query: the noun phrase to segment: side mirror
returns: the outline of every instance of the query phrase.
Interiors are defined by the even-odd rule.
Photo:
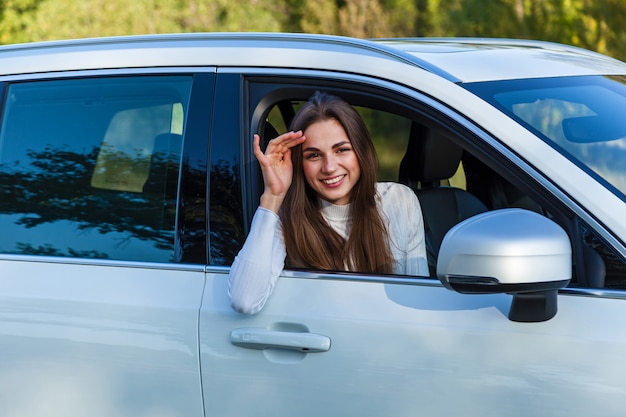
[[[502,209],[479,214],[456,225],[448,231],[441,244],[437,265],[437,275],[445,287],[460,293],[473,294],[512,293],[513,297],[508,319],[519,322],[537,322],[550,320],[557,313],[557,291],[568,285],[571,278],[571,244],[568,236],[559,225],[538,213],[521,209]]]

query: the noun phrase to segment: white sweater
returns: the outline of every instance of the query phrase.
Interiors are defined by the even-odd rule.
[[[280,219],[277,214],[269,210],[259,207],[254,216],[249,234],[241,250],[233,262],[229,276],[229,296],[233,307],[236,311],[246,314],[255,314],[261,310],[270,296],[276,282],[284,267],[286,252]],[[426,257],[423,220],[420,206],[417,198],[411,189],[403,185],[395,183],[377,183],[377,189],[379,196],[379,208],[388,229],[392,254],[395,260],[394,273],[407,275],[428,276],[429,272]],[[322,215],[335,231],[345,238],[349,235],[352,224],[349,205],[337,206],[323,201]]]

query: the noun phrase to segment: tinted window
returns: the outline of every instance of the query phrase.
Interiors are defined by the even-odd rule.
[[[174,245],[178,175],[184,122],[192,77],[148,77],[83,79],[33,82],[9,85],[6,96],[0,133],[0,230],[0,251],[6,253],[167,262],[174,260]]]

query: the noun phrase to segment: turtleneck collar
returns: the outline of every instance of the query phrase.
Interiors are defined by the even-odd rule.
[[[351,217],[351,204],[341,205],[335,205],[325,200],[320,199],[321,205],[321,209],[322,213],[327,219],[331,219],[337,221],[348,221]]]

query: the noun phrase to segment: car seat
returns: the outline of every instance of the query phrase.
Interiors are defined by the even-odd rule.
[[[454,175],[461,161],[463,150],[449,139],[443,132],[436,131],[419,124],[413,123],[406,152],[401,162],[399,172],[399,182],[411,187],[418,197],[422,210],[424,222],[427,257],[431,276],[436,275],[436,267],[437,257],[441,243],[448,230],[456,224],[472,216],[488,210],[484,203],[472,194],[462,189],[441,184]]]

